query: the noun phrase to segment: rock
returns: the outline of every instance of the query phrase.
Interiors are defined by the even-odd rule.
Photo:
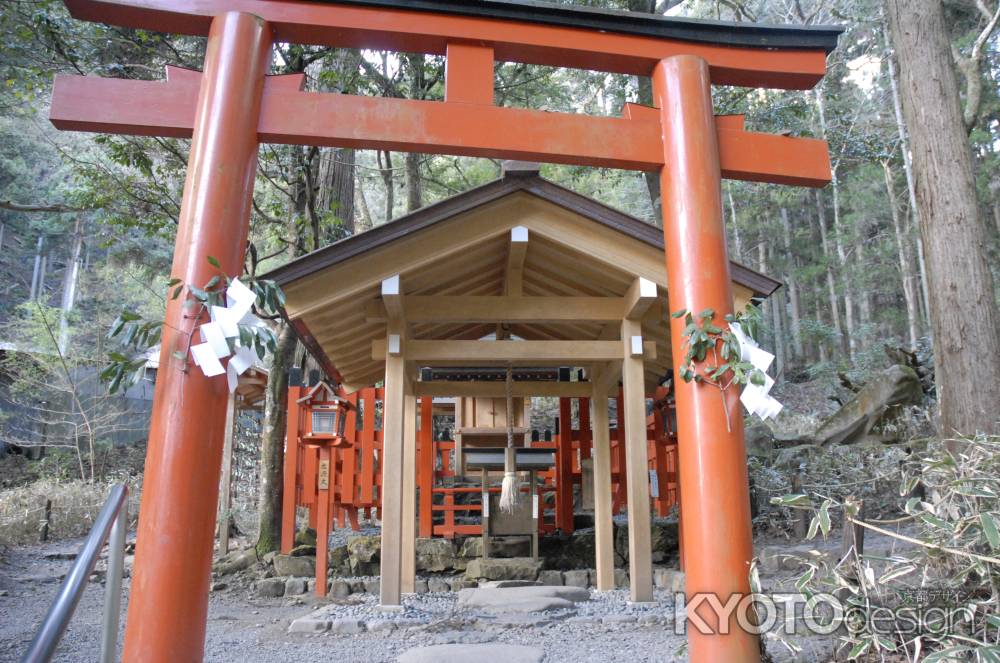
[[[416,594],[423,594],[429,592],[429,583],[427,579],[418,578],[415,581],[414,589]]]
[[[375,578],[366,580],[363,582],[365,592],[376,596],[380,594],[380,582],[379,578]]]
[[[294,544],[297,546],[310,546],[315,547],[317,543],[317,534],[315,530],[311,528],[306,528],[296,532],[294,540]]]
[[[484,588],[491,588],[498,589],[515,587],[536,586],[544,584],[537,581],[521,580],[492,580],[490,581],[479,582],[478,586]],[[454,586],[452,591],[458,591]],[[462,589],[465,587],[460,587],[457,589]]]
[[[349,559],[350,557],[348,549],[346,545],[330,548],[328,556],[328,566],[329,572],[335,575],[351,574],[351,568]]]
[[[256,564],[258,560],[255,549],[251,547],[247,549],[235,551],[225,556],[213,564],[212,571],[218,575],[228,575],[247,568]]]
[[[582,588],[586,589],[589,585],[589,570],[571,570],[562,572],[564,585]]]
[[[476,587],[479,583],[468,579],[463,576],[454,576],[448,579],[450,591],[456,592],[468,588]]]
[[[416,557],[416,571],[441,572],[454,568],[455,556],[455,551],[451,542],[442,538],[418,538],[415,545]]]
[[[285,580],[281,578],[267,578],[258,581],[256,590],[258,596],[268,598],[280,597],[284,595],[285,589]]]
[[[336,598],[347,598],[352,592],[351,584],[343,580],[336,579],[331,582],[329,591],[330,595]]]
[[[540,542],[540,555],[546,560],[549,567],[560,569],[581,569],[593,566],[596,553],[594,531],[579,531],[567,536],[546,536]]]
[[[299,545],[292,549],[289,553],[290,556],[297,557],[303,557],[308,556],[315,557],[316,553],[316,546]]]
[[[379,566],[380,558],[381,538],[377,535],[360,535],[349,537],[347,542],[348,556],[348,563],[352,574],[359,575],[376,575],[381,572]]]
[[[527,586],[507,588],[486,588],[466,589],[459,592],[457,606],[462,607],[486,609],[495,612],[507,612],[520,613],[539,612],[548,610],[572,608],[574,603],[589,600],[591,594],[586,589],[566,586]]]
[[[330,632],[337,634],[356,634],[365,632],[365,623],[359,620],[352,618],[341,618],[330,621]]]
[[[351,594],[362,594],[366,593],[365,581],[359,580],[355,581],[350,581]]]
[[[470,561],[466,569],[466,578],[470,580],[486,579],[491,580],[536,580],[543,562],[539,559],[525,558],[513,558],[497,559],[492,558],[488,559],[475,559]]]
[[[475,644],[445,644],[411,648],[398,657],[398,663],[468,663],[472,661],[502,661],[506,663],[541,663],[545,655],[543,650],[537,648],[517,645],[494,643],[477,643]]]
[[[463,542],[460,548],[457,557],[469,559],[482,557],[482,541],[481,537],[468,537]]]
[[[683,572],[674,569],[660,568],[653,568],[653,579],[655,587],[667,590],[673,593],[683,593],[685,590],[685,576]]]
[[[539,572],[538,581],[543,585],[559,586],[563,585],[563,573],[558,570],[543,570]]]
[[[432,577],[427,580],[428,591],[434,593],[448,592],[451,591],[451,587],[446,579],[439,577]]]
[[[330,620],[324,617],[311,614],[292,621],[288,629],[288,633],[321,633],[327,631],[330,627]]]
[[[275,572],[277,576],[306,577],[315,576],[315,557],[297,557],[289,555],[275,555],[273,562]]]
[[[619,569],[615,568],[613,572],[614,576],[614,583],[616,588],[626,588],[630,586],[630,581],[628,573],[623,569]]]
[[[923,391],[919,376],[911,367],[902,365],[893,365],[871,380],[839,410],[822,422],[814,433],[790,435],[774,435],[780,441],[799,441],[820,446],[843,445],[872,441],[884,442],[898,439],[893,435],[880,435],[876,430],[882,423],[893,420],[904,406],[922,403]]]
[[[284,594],[287,596],[300,595],[306,593],[308,583],[306,578],[290,578],[286,580]]]
[[[220,591],[226,589],[228,586],[228,584],[224,582],[213,582],[210,588],[210,591]],[[0,594],[0,596],[7,594]]]
[[[386,619],[375,619],[366,621],[365,626],[368,632],[388,632],[396,629],[396,624],[394,621]]]

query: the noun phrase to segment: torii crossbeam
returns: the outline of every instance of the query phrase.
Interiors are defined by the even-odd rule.
[[[208,36],[204,73],[169,68],[164,82],[58,76],[54,86],[51,117],[56,127],[74,130],[193,138],[171,274],[190,284],[204,282],[212,275],[207,256],[214,256],[228,275],[237,275],[243,262],[259,142],[398,150],[521,159],[660,172],[670,309],[732,311],[732,298],[721,202],[721,177],[819,187],[830,180],[830,165],[824,141],[747,132],[740,117],[713,117],[711,84],[808,90],[824,76],[826,54],[834,48],[840,29],[729,24],[498,0],[64,0],[75,18],[149,30]],[[168,302],[147,456],[135,567],[126,632],[124,661],[195,661],[202,660],[226,399],[225,383],[183,369],[174,356],[199,320],[186,319],[179,300]],[[752,543],[743,429],[735,393],[730,427],[718,391],[680,382],[676,387],[687,594],[714,593],[724,604],[733,595],[747,596]],[[447,56],[445,101],[418,101],[305,92],[301,76],[267,76],[273,43],[285,42],[437,54]],[[619,119],[494,106],[493,65],[497,60],[652,76],[655,109],[628,104]],[[759,662],[758,637],[740,629],[734,620],[698,610],[707,629],[689,629],[690,659],[696,663]],[[402,431],[386,438],[383,462],[384,483],[402,479]],[[684,356],[681,320],[671,327],[674,357]],[[384,503],[383,524],[400,522],[401,504]],[[387,551],[393,561],[382,572],[399,575],[399,551]],[[398,606],[400,597],[386,589],[381,603]]]

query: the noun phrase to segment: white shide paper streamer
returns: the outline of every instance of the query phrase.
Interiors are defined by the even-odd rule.
[[[765,383],[759,386],[749,382],[745,385],[740,399],[750,414],[755,414],[762,419],[776,417],[783,407],[776,399],[769,395],[770,391],[774,384],[774,379],[767,375],[767,371],[774,358],[772,354],[760,348],[757,343],[744,333],[740,323],[734,322],[730,324],[730,329],[740,345],[741,360],[750,363],[764,374]]]
[[[252,349],[242,346],[239,336],[239,324],[260,327],[265,324],[250,311],[257,298],[256,294],[238,279],[234,279],[227,289],[227,307],[212,306],[210,310],[211,321],[199,327],[202,343],[191,346],[192,359],[201,369],[206,377],[213,377],[226,372],[229,392],[235,391],[239,376],[253,364],[255,355]],[[231,351],[227,339],[234,338],[235,352]],[[219,360],[232,355],[225,368]]]

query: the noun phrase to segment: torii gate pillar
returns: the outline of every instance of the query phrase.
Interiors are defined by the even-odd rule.
[[[680,54],[660,61],[653,71],[654,100],[660,111],[663,134],[664,162],[660,176],[670,312],[686,309],[695,313],[711,307],[719,320],[732,311],[732,295],[721,196],[721,180],[718,139],[713,117],[709,65],[700,57]],[[718,390],[676,379],[676,396],[681,500],[686,587],[689,605],[698,593],[712,593],[725,605],[732,595],[749,596],[749,563],[752,557],[751,519],[742,413],[735,388],[721,396]],[[728,626],[704,603],[696,612],[713,633],[703,633],[690,618],[687,631],[691,662],[760,663],[759,639],[736,624],[736,610],[731,611]],[[672,320],[671,345],[676,364],[686,355],[683,318]],[[722,397],[730,398],[728,426]]]
[[[162,337],[160,364],[147,450],[134,573],[126,630],[123,661],[137,663],[199,661],[203,659],[209,585],[227,397],[227,382],[207,377],[198,368],[183,370],[173,353],[178,350],[187,356],[188,337],[199,322],[182,306],[185,296],[168,302]],[[257,128],[264,78],[270,63],[271,31],[267,23],[248,13],[229,12],[213,18],[207,44],[171,274],[199,288],[218,271],[207,262],[210,255],[218,260],[225,275],[240,275],[244,258],[258,150]]]

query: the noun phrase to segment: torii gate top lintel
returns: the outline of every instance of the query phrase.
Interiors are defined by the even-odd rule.
[[[243,266],[260,142],[434,153],[658,171],[670,311],[712,309],[720,318],[734,310],[720,178],[820,187],[832,178],[826,141],[745,131],[742,117],[713,117],[712,85],[808,90],[822,78],[840,29],[762,26],[661,18],[506,0],[64,0],[74,17],[127,27],[208,36],[203,73],[172,69],[164,82],[57,75],[50,118],[59,129],[192,138],[171,274],[186,284],[203,283],[220,272],[235,277]],[[167,301],[146,466],[123,660],[129,663],[203,660],[227,384],[187,367],[188,342],[204,319],[185,313],[183,297]],[[687,590],[689,595],[711,593],[721,602],[750,593],[748,570],[753,553],[746,457],[739,395],[680,381],[675,388]],[[272,46],[280,42],[446,55],[444,101],[413,100],[304,91],[302,75],[269,76]],[[627,103],[619,118],[496,106],[494,98],[494,62],[506,61],[651,76],[654,109]],[[631,451],[626,459],[631,482],[645,486],[644,362],[630,341],[641,340],[641,321],[621,319],[618,334],[630,351],[621,361],[624,390],[638,396],[626,400],[623,419]],[[734,612],[719,616],[703,603],[696,613],[712,632],[688,628],[691,662],[760,663],[758,635],[739,629]],[[404,428],[408,383],[405,363],[387,341],[382,471],[384,486],[403,485]],[[381,603],[399,606],[403,567],[401,489],[386,494],[382,502]],[[651,601],[650,567],[641,568],[630,554],[631,600]],[[685,356],[684,319],[670,320],[671,356]],[[630,522],[649,522],[648,499],[629,500]],[[405,325],[390,319],[385,340],[405,340]],[[163,542],[184,541],[185,557],[162,553]],[[648,547],[649,539],[636,527],[635,547]]]
[[[251,13],[270,23],[276,41],[307,44],[382,49],[445,55],[449,43],[459,41],[492,46],[497,60],[649,76],[657,61],[684,51],[708,60],[714,84],[809,90],[825,75],[825,56],[835,49],[841,26],[790,26],[702,20],[568,6],[536,1],[482,0],[64,0],[74,18],[154,31],[208,36],[212,18],[228,11]]]

